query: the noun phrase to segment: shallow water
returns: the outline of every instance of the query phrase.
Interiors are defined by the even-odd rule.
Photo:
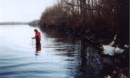
[[[44,33],[41,32],[42,39],[41,42],[42,46],[42,50],[39,54],[39,56],[35,56],[35,40],[32,40],[31,37],[34,36],[34,29],[33,27],[22,25],[24,26],[0,26],[0,78],[73,78],[76,72],[77,58],[78,58],[77,56],[76,49],[78,49],[74,44],[70,44],[59,42],[59,41],[57,42],[58,39],[62,39],[63,38],[58,38],[48,37],[48,35]]]
[[[12,25],[14,26],[8,25],[9,26],[5,25],[6,26],[0,26],[0,78],[104,78],[104,76],[109,74],[113,72],[113,71],[118,67],[114,65],[119,65],[114,63],[114,58],[110,56],[101,56],[98,50],[93,46],[96,46],[90,43],[92,42],[86,42],[85,50],[85,54],[81,54],[81,41],[75,39],[75,37],[67,37],[63,34],[58,34],[57,35],[55,31],[48,31],[44,32],[37,28],[41,33],[41,43],[42,49],[38,56],[35,55],[35,40],[30,39],[35,35],[34,31],[35,27],[31,27],[27,25]],[[126,63],[127,65],[127,61],[126,61],[122,63],[122,64]],[[106,50],[109,51],[109,48]]]
[[[86,62],[81,60],[82,59],[80,55],[80,42],[78,41],[74,41],[66,40],[66,37],[54,35],[54,31],[53,33],[52,31],[53,35],[51,35],[44,32],[42,32],[37,28],[41,33],[41,39],[42,49],[38,56],[35,56],[35,40],[30,39],[35,35],[35,34],[33,30],[36,29],[33,27],[31,27],[27,25],[23,25],[19,26],[15,25],[13,26],[10,25],[6,26],[0,26],[0,78],[101,78],[99,75],[101,67],[100,57],[97,53],[93,53],[93,49],[90,47],[87,48],[87,52],[88,52],[86,57],[87,59],[87,64],[86,66],[82,66],[82,63]]]

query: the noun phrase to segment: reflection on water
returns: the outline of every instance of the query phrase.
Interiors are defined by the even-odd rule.
[[[72,40],[73,39],[65,36],[66,35],[60,34],[58,35],[54,32],[44,33],[46,32],[41,33],[41,38],[42,50],[37,57],[36,55],[35,57],[35,41],[33,41],[32,42],[31,37],[34,36],[34,29],[33,27],[25,26],[0,26],[0,72],[0,78],[101,78],[101,74],[102,64],[101,58],[93,47],[88,45],[86,50],[87,52],[85,58],[86,56],[86,60],[83,60],[82,56],[80,56],[80,49],[81,49],[79,40],[74,40],[75,38]]]
[[[0,78],[68,78],[72,77],[73,78],[75,74],[77,64],[76,64],[77,62],[76,57],[77,59],[77,54],[75,48],[75,44],[64,43],[64,40],[62,43],[62,39],[64,38],[48,37],[50,36],[44,33],[41,33],[42,38],[41,42],[42,46],[42,50],[39,55],[39,56],[36,57],[35,54],[35,42],[34,40],[32,41],[31,37],[34,36],[34,28],[27,26],[0,26],[0,71]],[[57,39],[61,39],[61,41],[60,41]],[[73,49],[70,48],[72,47]]]
[[[101,57],[98,53],[97,47],[96,49],[93,45],[94,44],[92,44],[89,42],[87,43],[86,50],[84,54],[81,54],[81,41],[77,39],[74,36],[73,38],[71,37],[66,36],[65,34],[63,35],[64,34],[60,35],[59,32],[57,35],[57,32],[53,32],[53,29],[50,33],[50,29],[48,34],[50,38],[51,37],[55,36],[58,38],[54,41],[57,41],[55,42],[60,44],[55,44],[55,46],[63,46],[65,47],[61,47],[55,50],[59,51],[58,52],[58,55],[62,56],[60,55],[66,56],[72,58],[67,60],[68,61],[73,61],[74,63],[75,64],[71,66],[74,67],[75,70],[76,71],[72,72],[76,74],[73,74],[73,78],[103,78],[102,73],[102,71],[101,71],[103,67],[103,62]],[[47,30],[46,32],[48,32]]]

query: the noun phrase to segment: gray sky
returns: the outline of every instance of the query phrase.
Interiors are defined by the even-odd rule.
[[[57,2],[57,0],[0,0],[0,22],[15,21],[27,22],[37,19],[39,19],[41,15],[47,7],[51,6]]]

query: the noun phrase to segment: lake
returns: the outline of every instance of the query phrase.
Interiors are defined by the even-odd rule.
[[[91,59],[93,60],[87,63],[92,63],[94,64],[89,64],[88,67],[82,67],[80,59],[81,59],[80,54],[80,45],[79,47],[80,41],[70,42],[65,39],[65,37],[52,35],[46,33],[41,31],[38,27],[37,29],[41,32],[41,43],[42,49],[38,56],[35,55],[35,40],[30,39],[35,35],[34,31],[35,27],[31,27],[27,25],[6,25],[4,26],[0,26],[0,78],[79,78],[77,77],[84,78],[100,78],[100,76],[98,76],[100,72],[98,68],[100,68],[98,64],[100,64],[100,60],[96,58],[100,58],[98,54],[95,53],[95,54],[90,53],[91,56],[89,60],[91,60]],[[83,68],[87,68],[89,70],[84,72]],[[86,72],[88,73],[86,77]]]
[[[41,32],[42,39],[41,42],[42,46],[42,50],[39,55],[40,56],[35,56],[35,40],[32,40],[31,37],[33,37],[35,34],[33,30],[36,28],[25,25],[16,26],[18,25],[11,26],[10,25],[6,26],[0,26],[0,78],[73,78],[74,74],[76,73],[75,71],[77,60],[75,59],[79,57],[76,56],[77,54],[75,50],[77,47],[78,46],[74,45],[60,42],[62,41],[57,41],[57,40],[62,38],[56,38],[50,37],[46,34]],[[67,50],[70,50],[68,54],[68,51],[64,48],[70,48]]]

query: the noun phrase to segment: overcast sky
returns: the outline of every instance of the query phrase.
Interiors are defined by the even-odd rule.
[[[48,7],[51,6],[57,2],[57,0],[0,0],[0,22],[16,21],[27,22],[37,19],[39,19],[44,10]]]

